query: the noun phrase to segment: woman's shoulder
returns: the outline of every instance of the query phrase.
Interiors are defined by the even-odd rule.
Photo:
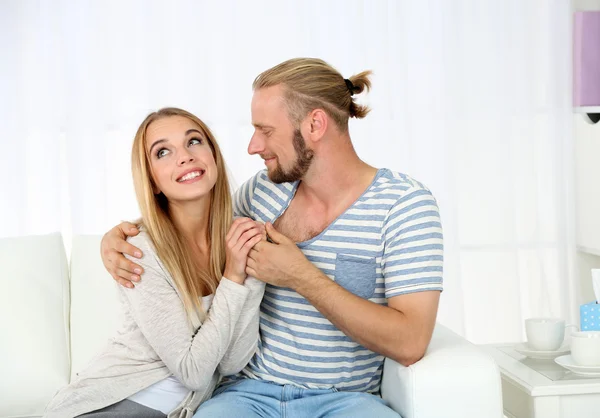
[[[170,274],[168,274],[166,268],[160,259],[152,240],[148,232],[145,228],[138,226],[139,231],[138,235],[126,238],[128,243],[138,248],[142,253],[142,258],[137,258],[124,253],[127,259],[139,265],[144,269],[146,280],[151,271],[155,277],[165,278],[169,281],[172,281]]]
[[[142,226],[138,226],[139,232],[136,236],[131,236],[127,238],[127,242],[141,250],[143,255],[142,260],[148,256],[155,258],[157,253],[156,249],[150,236],[147,230]]]
[[[139,233],[136,235],[127,237],[127,242],[135,246],[142,245],[146,247],[150,247],[154,250],[154,246],[146,228],[142,225],[138,226]]]

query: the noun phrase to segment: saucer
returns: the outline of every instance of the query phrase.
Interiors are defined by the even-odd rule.
[[[531,358],[538,359],[555,359],[556,357],[564,355],[570,352],[570,348],[566,345],[561,346],[558,350],[552,351],[546,351],[534,350],[529,347],[526,342],[515,345],[514,350],[523,355]]]
[[[556,358],[555,361],[556,363],[565,368],[578,375],[594,377],[600,377],[600,366],[582,366],[575,364],[573,360],[571,355],[566,355]]]

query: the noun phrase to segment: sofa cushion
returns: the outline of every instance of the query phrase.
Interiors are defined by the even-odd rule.
[[[121,313],[116,283],[105,269],[102,263],[100,253],[100,246],[101,236],[91,235],[75,236],[72,243],[70,275],[71,273],[71,358],[72,362],[71,377],[83,369],[89,362],[104,346],[109,338],[113,336],[121,322]]]
[[[59,233],[48,235],[0,239],[0,283],[2,287],[0,294],[0,377],[0,417],[28,417],[41,415],[46,405],[60,387],[69,382],[69,332],[68,328],[69,296],[69,280],[64,245]]]

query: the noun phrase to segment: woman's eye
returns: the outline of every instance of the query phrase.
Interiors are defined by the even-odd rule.
[[[158,158],[161,158],[168,154],[170,152],[167,149],[163,148],[159,150],[158,150],[157,154],[156,154]]]
[[[204,141],[200,138],[193,138],[191,139],[190,139],[188,144],[191,145],[195,145],[204,143],[202,142]]]

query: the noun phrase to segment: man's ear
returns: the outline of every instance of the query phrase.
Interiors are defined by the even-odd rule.
[[[314,109],[309,115],[310,130],[309,133],[311,140],[316,141],[320,140],[324,136],[328,126],[329,118],[325,111],[321,109]]]

